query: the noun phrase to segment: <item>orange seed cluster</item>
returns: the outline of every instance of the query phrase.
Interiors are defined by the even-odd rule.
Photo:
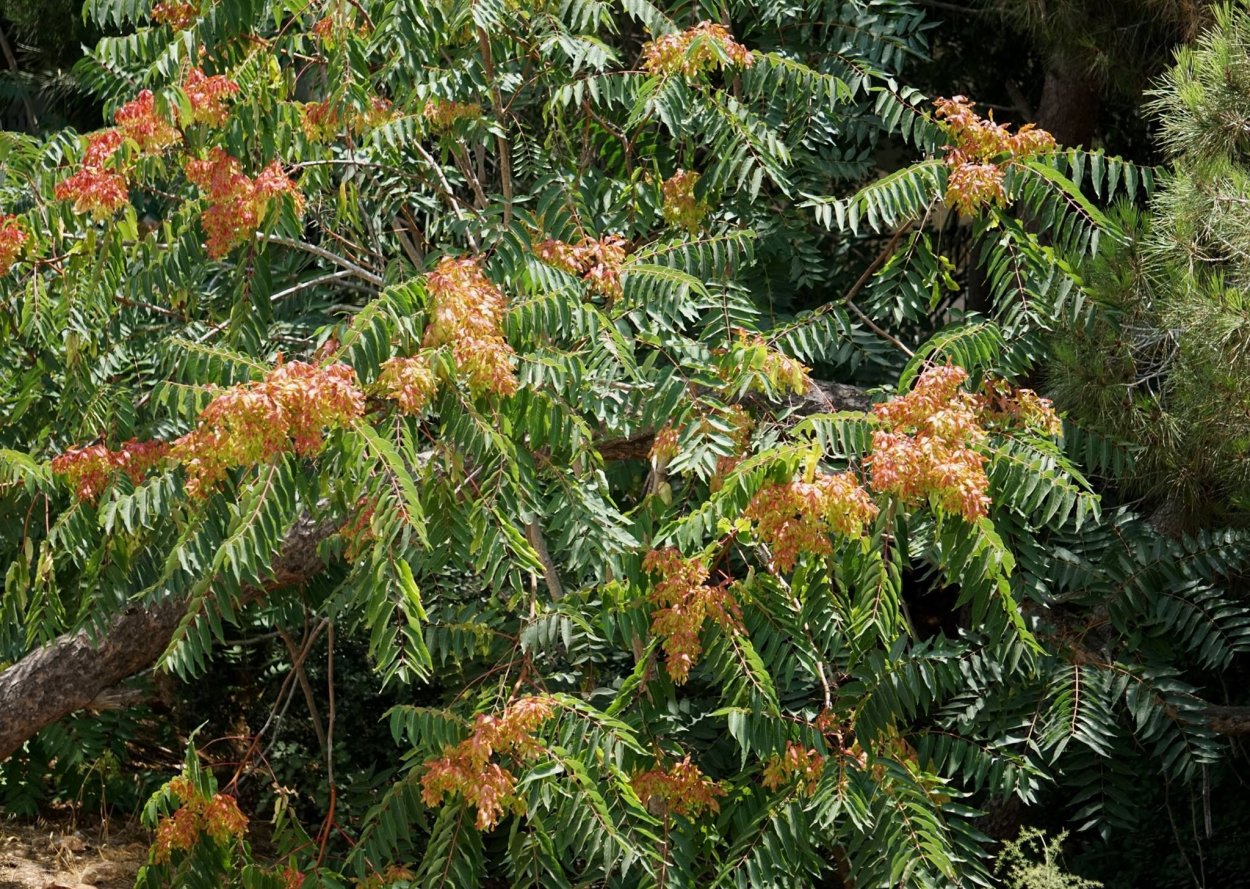
[[[708,71],[729,66],[746,68],[751,66],[754,60],[750,51],[736,41],[725,25],[704,21],[682,32],[664,35],[645,44],[642,57],[644,70],[652,74],[672,75],[677,74],[687,78],[695,78]]]
[[[782,484],[770,484],[758,491],[743,514],[756,524],[759,537],[769,545],[773,564],[781,571],[790,571],[801,554],[828,555],[832,552],[831,536],[861,537],[878,513],[878,507],[853,474],[846,472],[835,474],[818,473],[811,481],[797,480]]]
[[[657,767],[637,774],[631,779],[631,783],[640,800],[652,813],[662,817],[672,813],[688,818],[696,818],[705,812],[719,812],[719,799],[725,795],[725,789],[717,782],[709,778],[686,756],[666,769]]]
[[[333,100],[305,103],[300,108],[302,130],[310,140],[318,142],[332,142],[345,130],[352,134],[358,134],[389,120],[393,113],[391,103],[380,96],[373,96],[368,110],[362,111],[355,108],[348,108],[345,114]]]
[[[431,299],[431,319],[424,336],[424,344],[429,347],[449,346],[457,367],[466,377],[469,387],[474,393],[491,392],[504,396],[513,394],[519,385],[512,368],[514,351],[502,337],[502,323],[507,310],[506,298],[485,275],[475,258],[443,258],[427,278]]]
[[[28,238],[28,233],[15,215],[0,214],[0,275],[6,274],[15,262]]]
[[[980,208],[987,205],[1005,206],[1007,201],[1004,180],[1007,167],[1019,160],[1054,151],[1056,147],[1055,139],[1047,132],[1027,123],[1012,135],[1008,126],[978,116],[966,96],[935,100],[936,116],[954,142],[947,149],[945,160],[948,174],[946,202],[964,215],[972,215]]]
[[[618,235],[609,235],[599,239],[585,237],[576,245],[552,239],[541,242],[536,249],[537,256],[546,263],[582,278],[589,286],[590,290],[612,301],[622,295],[621,268],[628,253],[626,240]]]
[[[215,127],[225,125],[229,112],[225,100],[239,92],[239,85],[224,75],[207,76],[201,68],[196,67],[189,70],[181,86],[191,108],[192,116],[195,122]]]
[[[120,107],[115,114],[115,121],[125,136],[133,140],[144,154],[159,153],[168,147],[181,141],[181,135],[168,118],[157,111],[153,91],[144,89],[136,98]]]
[[[264,380],[232,387],[213,399],[203,411],[195,429],[174,442],[170,455],[184,464],[188,475],[187,490],[191,496],[201,495],[224,478],[231,468],[257,465],[289,450],[306,457],[321,451],[325,428],[343,428],[364,414],[364,396],[357,384],[354,370],[343,363],[322,367],[302,362],[279,364]]]
[[[392,358],[383,363],[377,385],[384,396],[396,401],[402,412],[412,415],[419,415],[437,392],[438,381],[429,355],[421,353],[414,356]]]
[[[123,472],[137,485],[150,469],[168,455],[169,447],[163,442],[132,439],[115,451],[101,444],[69,449],[52,460],[51,467],[54,474],[64,477],[73,487],[79,500],[94,500],[107,486],[117,472]]]
[[[483,114],[481,106],[476,103],[460,102],[436,97],[432,97],[426,101],[421,114],[430,124],[432,129],[438,132],[444,132],[450,129],[457,121],[479,119]]]
[[[653,616],[652,631],[661,638],[669,675],[676,684],[684,684],[703,651],[699,636],[706,620],[710,619],[723,630],[735,632],[741,629],[740,610],[736,601],[724,586],[707,586],[708,570],[700,559],[686,559],[673,547],[648,552],[643,561],[643,569],[659,576],[648,597],[651,603],[660,607]]]
[[[159,24],[167,25],[174,30],[185,30],[195,23],[199,15],[198,3],[176,0],[165,0],[154,5],[150,14],[153,21]]]
[[[707,200],[696,198],[695,189],[701,177],[699,173],[680,169],[673,176],[663,182],[661,187],[663,199],[662,214],[669,223],[685,230],[692,235],[698,233],[709,210]]]
[[[506,809],[518,814],[524,812],[524,800],[515,794],[515,774],[492,760],[495,755],[505,755],[520,761],[531,761],[543,750],[534,733],[555,714],[550,699],[536,696],[526,696],[512,702],[500,716],[478,715],[469,736],[454,747],[445,748],[442,756],[427,761],[425,773],[422,777],[422,798],[429,807],[440,805],[446,797],[460,794],[466,802],[477,810],[476,824],[479,830],[492,830],[503,817]]]
[[[169,782],[169,788],[182,804],[172,815],[162,818],[157,827],[154,845],[156,863],[168,862],[174,850],[189,852],[205,834],[219,845],[224,846],[235,839],[241,839],[247,829],[248,819],[240,810],[234,797],[219,793],[209,796],[200,793],[187,777],[178,777]]]
[[[1059,436],[1062,432],[1062,422],[1055,412],[1051,401],[1041,397],[1031,389],[1016,389],[1004,380],[992,379],[985,382],[981,408],[983,420],[987,426],[1004,427],[1008,428],[1022,426],[1049,436]]]
[[[816,792],[825,766],[825,758],[814,749],[807,748],[794,742],[788,742],[784,754],[771,756],[764,769],[762,784],[767,790],[774,791],[788,784],[794,784],[801,795],[810,796]]]
[[[186,172],[189,179],[207,193],[209,205],[202,214],[201,220],[208,238],[207,247],[210,257],[221,258],[236,246],[245,242],[260,226],[272,200],[279,195],[288,194],[302,210],[302,196],[294,182],[285,175],[280,164],[275,160],[253,179],[242,173],[239,162],[218,147],[213,147],[206,158],[189,160],[186,164]]]
[[[89,135],[81,169],[56,185],[55,196],[58,200],[73,200],[75,213],[91,213],[96,219],[106,219],[128,203],[128,184],[124,175],[105,166],[121,146],[125,138],[120,130],[112,129]]]
[[[874,431],[871,454],[867,460],[871,486],[878,491],[895,495],[905,504],[917,505],[932,497],[940,508],[973,521],[987,514],[989,503],[985,456],[974,449],[987,436],[978,414],[980,400],[960,388],[969,376],[963,369],[949,365],[929,367],[920,377],[911,392],[873,408],[883,428]]]

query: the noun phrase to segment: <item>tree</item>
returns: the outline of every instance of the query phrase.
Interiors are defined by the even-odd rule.
[[[925,48],[924,16],[908,2],[692,10],[657,5],[333,2],[323,6],[243,0],[204,3],[91,2],[97,21],[133,33],[103,39],[79,71],[109,109],[115,126],[87,135],[5,136],[0,292],[9,310],[0,383],[6,584],[0,684],[0,756],[148,662],[194,679],[226,632],[309,626],[292,673],[318,638],[327,640],[326,748],[345,743],[334,691],[335,638],[366,637],[379,685],[436,688],[441,705],[395,707],[396,781],[360,823],[340,824],[332,758],[320,826],[278,816],[277,860],[254,860],[234,791],[258,762],[259,734],[234,769],[205,769],[195,752],[146,810],[157,832],[146,884],[412,885],[794,885],[943,885],[985,882],[987,849],[969,806],[995,794],[1034,802],[1046,781],[1106,788],[1080,799],[1083,817],[1102,828],[1121,822],[1142,762],[1172,780],[1216,759],[1239,714],[1211,709],[1177,659],[1224,665],[1245,646],[1245,617],[1222,583],[1245,557],[1236,533],[1172,542],[1127,512],[1106,513],[1061,444],[1059,420],[1041,397],[1013,383],[1038,365],[1059,319],[1085,312],[1075,264],[1121,232],[1088,195],[1135,197],[1150,171],[987,121],[963,98],[929,102],[897,77]],[[991,318],[959,311],[941,233],[965,218],[989,286]],[[874,179],[873,150],[891,140],[916,147],[917,163]]]
[[[1244,6],[1220,9],[1216,27],[1177,56],[1177,62],[1155,92],[1151,107],[1170,166],[1170,175],[1151,201],[1149,216],[1126,214],[1131,239],[1090,267],[1090,290],[1101,308],[1089,324],[1067,335],[1054,371],[1058,394],[1086,424],[1134,455],[1132,465],[1121,473],[1131,492],[1148,496],[1172,526],[1186,530],[1216,524],[1241,524],[1248,493],[1245,375],[1246,318],[1239,293],[1248,272],[1242,251],[1246,237],[1241,194],[1246,172],[1240,123],[1249,113],[1241,86],[1250,59],[1241,44],[1250,27]]]

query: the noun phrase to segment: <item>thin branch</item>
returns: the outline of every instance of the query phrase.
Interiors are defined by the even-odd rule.
[[[271,295],[270,300],[272,304],[310,288],[354,276],[355,272],[347,268],[339,271],[326,274],[300,283]]]
[[[386,285],[384,279],[370,271],[339,255],[318,246],[295,240],[275,235],[268,235],[258,232],[256,238],[260,240],[303,251],[327,260],[350,272],[355,276],[371,284],[380,289]]]
[[[501,95],[494,74],[489,38],[485,30],[478,28],[477,34],[483,61],[485,79],[490,89],[490,95],[494,112],[502,129],[504,123],[504,110]],[[505,227],[511,224],[513,198],[513,187],[509,145],[502,132],[497,137],[501,184],[504,203],[504,213],[503,220]]]
[[[544,538],[541,527],[536,519],[526,523],[526,536],[529,543],[534,549],[543,565],[545,581],[549,591],[552,601],[557,601],[563,597],[563,590],[557,569],[552,559]]]
[[[445,198],[460,221],[467,221],[463,209],[463,204],[455,194],[444,174],[440,165],[419,142],[414,142],[413,147],[422,157],[431,168],[437,178]],[[477,253],[479,247],[475,237],[471,232],[466,232],[470,247]]]
[[[297,649],[294,643],[286,632],[279,630],[279,635],[284,643],[292,659],[292,669],[295,673],[307,705],[314,733],[323,757],[328,755],[327,739],[316,704],[315,696]]]
[[[328,621],[327,630],[327,669],[328,709],[326,739],[327,748],[326,753],[327,780],[330,794],[328,809],[323,826],[320,846],[316,866],[320,867],[325,857],[334,822],[337,798],[333,764],[333,738],[336,716],[336,702],[334,684],[334,624]]]

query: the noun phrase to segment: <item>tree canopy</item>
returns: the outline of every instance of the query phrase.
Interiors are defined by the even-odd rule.
[[[150,715],[106,701],[137,674],[177,677],[179,693],[227,699],[221,669],[264,650],[265,718],[225,738],[221,722],[185,736],[181,772],[119,762],[140,781],[154,841],[141,886],[851,886],[994,885],[992,813],[1054,810],[1071,829],[1110,839],[1134,828],[1148,794],[1205,784],[1250,725],[1244,697],[1224,690],[1250,643],[1250,615],[1237,582],[1245,566],[1244,146],[1250,18],[1242,5],[1218,12],[1214,30],[1183,51],[1152,103],[1168,170],[1067,144],[1032,123],[1005,124],[964,96],[930,97],[917,81],[935,38],[927,5],[909,0],[816,0],[792,4],[462,0],[88,0],[84,16],[104,35],[73,70],[106,119],[93,131],[0,132],[0,554],[6,567],[0,644],[0,804],[17,810],[112,756]],[[284,721],[299,719],[314,747],[280,740]],[[1030,833],[1004,859],[1021,873]]]

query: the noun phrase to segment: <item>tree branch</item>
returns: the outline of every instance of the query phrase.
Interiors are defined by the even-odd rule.
[[[132,605],[117,615],[95,640],[86,630],[66,634],[32,652],[0,673],[0,762],[6,759],[43,728],[80,709],[92,706],[104,691],[153,665],[166,650],[185,612],[186,600],[172,597],[155,604]],[[317,545],[336,531],[337,525],[303,517],[292,527],[272,567],[273,582],[250,592],[254,600],[275,589],[305,581],[323,567],[316,553]]]

